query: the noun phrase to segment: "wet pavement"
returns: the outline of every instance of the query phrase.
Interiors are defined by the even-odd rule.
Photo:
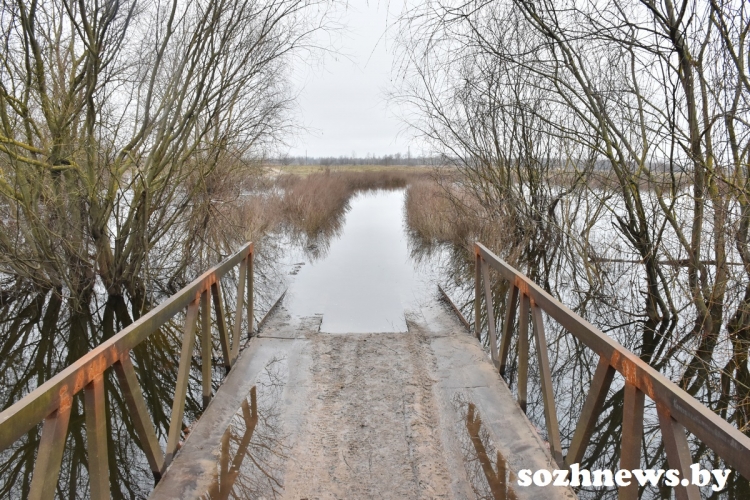
[[[435,301],[407,315],[408,333],[350,334],[320,333],[321,316],[297,319],[282,305],[239,360],[153,494],[152,499],[227,498],[251,499],[270,498],[433,498],[550,499],[575,497],[567,488],[515,487],[515,472],[521,469],[554,469],[545,443],[527,420],[481,348],[445,306]]]

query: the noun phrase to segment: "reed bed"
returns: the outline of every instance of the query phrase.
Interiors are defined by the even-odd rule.
[[[473,243],[480,240],[491,248],[503,248],[508,259],[514,261],[518,248],[518,233],[513,212],[504,213],[501,207],[493,207],[492,211],[482,205],[477,199],[450,178],[436,177],[416,179],[408,185],[405,203],[405,213],[406,221],[412,240],[424,250],[429,250],[443,244],[449,244],[456,248],[463,248],[466,258],[473,254]]]
[[[330,237],[340,228],[352,197],[363,191],[404,189],[415,182],[425,182],[431,173],[424,169],[386,169],[333,171],[329,170],[302,174],[282,173],[274,177],[266,176],[250,180],[243,186],[244,194],[238,198],[238,206],[227,206],[226,217],[234,219],[233,223],[243,228],[246,238],[258,241],[265,234],[282,229],[311,240]]]
[[[296,229],[303,232],[309,237],[330,232],[338,227],[349,208],[349,200],[359,192],[374,190],[382,190],[403,189],[416,180],[427,176],[425,172],[411,173],[400,171],[353,171],[335,172],[327,171],[309,174],[304,176],[291,174],[282,175],[277,178],[276,184],[283,193],[281,203],[285,221]]]

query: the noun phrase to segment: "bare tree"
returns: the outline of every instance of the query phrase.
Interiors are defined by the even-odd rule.
[[[312,33],[326,28],[328,3],[324,1],[264,0],[68,1],[4,0],[0,14],[0,206],[0,275],[3,282],[2,306],[8,333],[2,344],[3,408],[9,405],[38,384],[153,306],[162,294],[173,291],[211,261],[245,239],[244,228],[225,224],[218,206],[238,196],[242,178],[253,174],[256,161],[289,125],[287,111],[292,101],[285,74],[291,59],[312,48]],[[29,487],[14,481],[23,467],[1,477],[0,496]],[[68,469],[71,498],[75,496],[80,460]],[[145,358],[135,353],[142,370],[147,371]],[[5,463],[9,468],[26,461]]]
[[[750,280],[748,261],[747,167],[750,148],[748,68],[750,18],[746,2],[652,1],[516,2],[467,1],[456,4],[428,3],[405,16],[405,70],[411,77],[402,97],[416,107],[415,126],[442,151],[457,159],[468,189],[489,208],[485,212],[544,213],[549,234],[557,234],[564,251],[538,238],[538,254],[565,255],[563,263],[552,270],[551,285],[574,281],[581,288],[559,287],[559,292],[591,309],[591,297],[617,299],[594,307],[602,314],[592,318],[626,345],[740,428],[748,433],[748,303]],[[533,277],[545,278],[545,261],[528,257],[519,261]],[[527,241],[504,234],[498,250],[516,254]],[[534,195],[535,165],[549,165],[540,180],[547,202]],[[747,482],[739,479],[732,494],[740,498],[747,494]],[[520,172],[510,176],[508,166],[518,163]],[[624,272],[628,279],[611,279],[607,275]],[[578,181],[585,180],[588,188],[582,196]],[[529,214],[517,220],[533,221]],[[633,264],[621,272],[623,262]]]

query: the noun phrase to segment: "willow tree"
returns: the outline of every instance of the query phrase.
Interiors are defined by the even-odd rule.
[[[217,230],[214,202],[237,190],[238,179],[249,174],[254,161],[286,126],[290,100],[286,76],[289,60],[309,48],[311,34],[325,27],[327,2],[286,0],[160,0],[145,2],[114,0],[49,1],[3,0],[0,21],[0,260],[2,326],[0,377],[3,381],[0,403],[5,407],[122,326],[127,325],[197,271],[208,248],[213,259],[244,239],[241,229]],[[0,496],[28,485],[12,482],[22,467],[0,481]],[[5,472],[19,463],[3,463]]]
[[[406,21],[412,29],[406,43],[415,84],[406,97],[419,105],[416,126],[441,149],[450,152],[465,172],[476,170],[472,159],[489,144],[516,159],[518,141],[506,131],[526,130],[538,148],[529,156],[539,164],[554,156],[562,172],[581,174],[588,182],[582,205],[595,207],[547,220],[557,225],[570,258],[553,279],[571,301],[599,303],[590,319],[741,429],[749,433],[750,397],[748,372],[749,288],[747,178],[750,149],[748,66],[750,14],[747,2],[683,0],[633,1],[608,0],[509,2],[466,1],[446,4],[429,2],[411,13]],[[455,102],[488,102],[492,98],[503,105],[497,119],[485,120],[487,106],[466,111]],[[531,196],[517,196],[513,203],[531,211],[544,209]],[[557,210],[581,205],[581,197],[564,193]],[[476,66],[485,60],[501,70],[464,72],[465,65]],[[731,491],[740,499],[748,494],[747,482],[739,479]],[[647,450],[649,465],[659,461],[661,450],[658,445]],[[483,176],[482,181],[503,186],[502,177]],[[491,172],[501,171],[505,162],[494,162]],[[428,78],[437,66],[445,77]],[[434,65],[435,60],[455,62],[449,66]],[[531,178],[534,168],[525,166],[525,178]],[[610,416],[601,426],[616,428]],[[576,287],[564,286],[572,273]],[[524,177],[519,175],[514,182],[521,187]],[[703,448],[696,448],[696,456],[705,456]]]
[[[554,89],[546,78],[528,69],[526,65],[529,55],[539,43],[539,34],[525,28],[524,16],[503,2],[465,2],[446,4],[427,2],[402,17],[401,43],[405,84],[393,95],[410,110],[408,121],[421,137],[457,167],[458,180],[448,179],[444,192],[459,214],[454,225],[462,228],[463,247],[470,248],[477,237],[549,290],[553,290],[560,269],[570,265],[571,257],[562,243],[571,227],[561,203],[580,199],[585,177],[595,166],[596,155],[588,147],[558,132],[557,126],[576,128],[580,124],[554,97]],[[477,232],[471,233],[461,218],[479,220]],[[581,203],[581,209],[598,210]],[[502,289],[498,289],[500,302],[504,300]]]
[[[191,253],[184,225],[198,192],[221,188],[215,182],[240,167],[282,128],[288,101],[283,73],[290,54],[303,43],[313,26],[304,16],[312,4],[286,1],[172,2],[140,5],[135,2],[3,2],[3,41],[0,116],[2,120],[0,185],[4,215],[0,235],[2,269],[7,275],[32,280],[37,286],[67,290],[75,309],[85,308],[94,283],[99,279],[110,297],[130,296],[138,312],[144,305],[143,271],[148,253],[160,243],[163,251],[180,250],[172,259]]]

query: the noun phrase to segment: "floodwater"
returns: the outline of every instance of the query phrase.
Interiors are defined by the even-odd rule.
[[[279,408],[288,370],[285,360],[274,360],[266,366],[232,418],[216,450],[219,458],[216,473],[207,491],[201,498],[207,500],[215,500],[232,498],[251,499],[276,498],[283,492],[282,474],[287,451],[281,429]]]
[[[439,281],[467,318],[473,315],[473,271],[459,258],[438,269],[439,256],[421,253],[409,238],[404,221],[404,190],[364,192],[353,197],[340,230],[314,252],[289,245],[282,267],[289,288],[284,304],[288,312],[298,317],[322,316],[321,331],[334,334],[407,332],[406,315],[432,299]],[[257,402],[250,393],[237,412],[218,446],[216,476],[206,496],[212,498],[273,498],[282,491],[288,440],[280,420],[282,390],[278,382],[284,377],[275,372],[258,382]],[[468,399],[453,411],[461,417],[455,421],[455,435],[460,441],[466,473],[478,498],[515,499],[514,476],[507,462],[487,434],[475,406]],[[153,405],[154,423],[161,436],[167,431],[182,330],[182,317],[177,318],[149,341],[149,351],[135,360],[140,373],[154,374],[142,386],[148,401]],[[144,498],[152,488],[151,472],[135,441],[132,421],[121,407],[112,408],[113,431],[108,445],[116,457],[117,468],[111,464],[117,488],[132,498]],[[71,421],[69,444],[64,459],[59,492],[80,492],[86,497],[85,434],[80,406],[76,404]],[[17,386],[33,388],[39,365],[53,373],[48,360],[53,357],[67,363],[68,345],[79,345],[83,352],[97,343],[98,338],[87,339],[90,344],[55,342],[55,335],[39,335],[39,350],[19,349],[23,356],[5,375],[27,365]],[[0,492],[10,492],[10,499],[29,489],[22,464],[32,461],[40,440],[37,434],[0,454]],[[616,462],[618,452],[607,443],[618,441],[612,425],[592,438],[597,448],[606,450],[589,460],[586,468],[599,468]],[[9,311],[18,306],[18,316],[31,325],[40,324],[45,309],[34,309],[29,302],[5,303]],[[191,382],[185,420],[194,421],[200,414],[200,386]],[[541,429],[545,425],[538,391],[527,408],[529,417]],[[572,355],[551,325],[549,331],[558,359],[566,360]],[[570,377],[566,371],[552,370],[560,393],[567,393]],[[531,384],[537,383],[533,344],[530,360]],[[564,417],[559,424],[570,433],[577,420]],[[596,362],[579,355],[575,363],[586,368]],[[622,406],[621,396],[611,396],[608,405],[616,409]],[[512,360],[507,378],[515,391],[514,374],[516,366]],[[2,392],[4,403],[16,389],[8,383]],[[505,293],[499,281],[494,292],[498,305]],[[572,413],[563,398],[559,403],[558,414]],[[46,311],[54,310],[55,297],[47,300]],[[214,387],[218,387],[224,369],[215,374]],[[22,338],[26,329],[14,325],[18,338]],[[237,283],[223,286],[231,294]],[[581,492],[589,497],[596,497],[598,492]],[[357,343],[366,336],[357,334]],[[24,323],[14,318],[13,325]],[[459,277],[452,285],[450,277]],[[109,394],[117,394],[111,385]],[[194,359],[194,369],[201,368]],[[341,335],[328,338],[343,339]]]
[[[332,240],[325,256],[319,260],[306,259],[300,254],[289,255],[288,264],[304,262],[302,266],[296,266],[292,272],[299,270],[292,278],[285,304],[290,314],[300,317],[322,315],[321,331],[328,333],[371,333],[407,331],[405,311],[415,308],[436,291],[429,284],[429,273],[417,268],[409,253],[403,213],[405,190],[362,192],[353,198],[340,236]]]
[[[466,433],[458,432],[462,446],[462,450],[465,468],[473,489],[478,498],[491,498],[495,500],[517,500],[517,495],[511,485],[517,480],[517,476],[509,467],[506,459],[499,450],[495,447],[489,434],[483,427],[481,418],[478,411],[473,403],[464,401],[462,397],[456,397],[453,402],[454,410],[464,417],[463,427]]]

